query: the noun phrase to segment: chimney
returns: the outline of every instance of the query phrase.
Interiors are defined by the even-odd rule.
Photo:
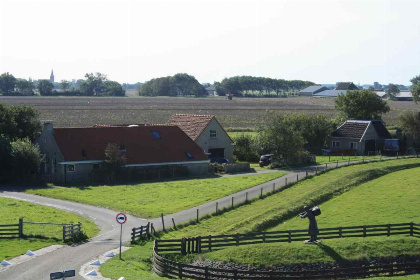
[[[53,131],[53,121],[43,121],[43,130],[46,131]]]

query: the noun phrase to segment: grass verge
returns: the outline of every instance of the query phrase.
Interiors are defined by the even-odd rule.
[[[229,233],[254,231],[255,228],[260,228],[262,224],[268,229],[284,220],[292,211],[299,211],[303,204],[309,204],[313,197],[320,197],[326,200],[339,195],[363,183],[395,171],[418,167],[420,166],[420,159],[405,159],[371,163],[340,168],[301,182],[284,191],[230,211],[218,216],[203,220],[198,224],[189,226],[177,231],[172,231],[162,236],[162,238],[178,238],[188,236]],[[133,279],[154,279],[158,276],[151,272],[152,242],[148,242],[134,247],[123,254],[124,261],[112,260],[101,267],[101,271],[105,276],[117,278],[123,276],[128,280]],[[288,246],[302,246],[303,244],[292,243]],[[323,243],[327,246],[346,247],[341,245],[327,245],[330,243]],[[403,237],[399,242],[407,244]],[[353,251],[359,250],[356,245]],[[356,241],[361,239],[347,239]],[[291,211],[290,207],[296,210]]]
[[[35,204],[17,200],[5,198],[0,198],[0,211],[2,214],[0,220],[0,224],[17,224],[20,217],[23,217],[24,221],[60,223],[74,223],[81,222],[83,230],[90,237],[95,236],[99,231],[96,225],[91,221],[71,213],[58,210],[57,209]],[[39,225],[23,224],[23,233],[26,238],[20,239],[0,239],[0,259],[9,259],[22,254],[29,250],[36,250],[54,244],[62,244],[62,226],[54,225]]]
[[[177,181],[170,181],[154,183],[146,183],[134,185],[104,186],[74,187],[58,187],[38,189],[30,189],[25,192],[39,195],[61,199],[74,201],[87,204],[109,208],[145,218],[148,217],[156,217],[163,213],[164,215],[176,212],[209,202],[234,193],[280,177],[286,174],[285,172],[278,172],[267,174],[216,178],[208,179],[200,179]]]

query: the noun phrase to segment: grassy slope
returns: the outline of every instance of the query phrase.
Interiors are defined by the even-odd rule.
[[[420,172],[420,167],[389,174],[361,185],[350,191],[332,199],[321,205],[322,215],[318,217],[318,224],[321,228],[343,226],[408,222],[418,222],[420,218],[418,210],[418,201],[420,201],[420,186],[416,175]],[[209,258],[243,263],[264,264],[286,264],[300,262],[328,262],[336,260],[357,259],[386,256],[413,255],[420,255],[420,241],[414,238],[400,237],[396,236],[391,238],[381,237],[362,239],[351,239],[353,238],[330,240],[324,240],[321,246],[306,246],[300,242],[289,244],[271,244],[244,246],[225,249],[208,254]],[[272,229],[274,230],[301,229],[307,228],[308,221],[305,219],[294,218]],[[284,260],[281,256],[285,256]]]
[[[259,217],[266,215],[276,220],[276,216],[288,211],[288,207],[292,207],[297,204],[300,208],[306,199],[307,195],[306,190],[313,194],[329,191],[334,193],[334,191],[343,187],[347,188],[356,184],[372,179],[376,176],[384,175],[395,170],[419,166],[420,160],[416,159],[407,159],[352,166],[338,169],[302,182],[287,190],[267,198],[211,218],[207,220],[203,220],[197,225],[189,226],[178,231],[174,231],[164,235],[163,238],[179,238],[183,236],[194,236],[198,235],[230,233],[234,231],[240,232],[251,231],[250,228],[255,227],[259,221]],[[124,276],[127,280],[134,279],[155,279],[157,276],[150,272],[152,251],[152,243],[148,242],[140,246],[136,246],[123,254],[124,261],[112,260],[101,267],[101,272],[108,277],[118,278]],[[357,175],[362,177],[357,180]]]
[[[363,157],[366,160],[374,159],[378,159],[382,157],[380,156],[335,156],[316,156],[316,160],[317,164],[334,163],[338,161],[339,162],[347,162],[350,158],[350,161],[362,161],[363,159]]]
[[[144,217],[158,217],[161,213],[166,214],[173,213],[196,206],[257,185],[274,179],[282,176],[286,173],[273,173],[269,174],[223,178],[203,179],[199,179],[179,181],[172,181],[153,183],[146,183],[135,185],[105,186],[85,187],[58,187],[42,189],[34,189],[26,191],[29,193],[61,199],[68,200],[110,208],[137,216]]]
[[[0,219],[0,224],[17,224],[19,217],[23,217],[25,221],[63,223],[82,222],[83,229],[89,237],[96,235],[99,230],[93,222],[79,216],[52,208],[17,200],[0,198],[0,213],[2,213]],[[20,240],[18,239],[0,240],[0,260],[7,259],[23,254],[28,250],[35,250],[53,244],[61,243],[58,239],[62,239],[62,227],[58,226],[46,225],[45,226],[24,224],[23,229],[24,235],[28,236],[33,235],[38,237],[30,237]]]

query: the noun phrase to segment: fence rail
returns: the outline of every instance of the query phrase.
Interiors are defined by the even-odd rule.
[[[0,225],[0,239],[20,238],[24,237],[23,236],[23,219],[19,219],[19,222],[16,224],[6,224]]]
[[[382,265],[372,265],[332,269],[288,271],[246,271],[204,267],[191,265],[182,263],[166,258],[163,254],[170,253],[189,254],[215,250],[231,246],[277,242],[286,242],[301,241],[307,239],[308,234],[307,230],[290,230],[288,231],[257,232],[242,234],[210,236],[202,236],[178,239],[155,240],[154,249],[154,271],[161,276],[196,279],[225,279],[229,280],[250,279],[264,279],[268,278],[287,279],[337,279],[353,277],[367,277],[391,275],[403,275],[420,272],[420,262],[398,264],[394,263]],[[420,223],[406,223],[341,227],[320,229],[319,237],[326,239],[349,237],[360,237],[383,236],[399,235],[420,236]]]
[[[82,225],[79,221],[77,224],[65,225],[63,227],[63,241],[66,241],[71,239],[72,237],[81,233],[81,225]]]
[[[178,239],[160,240],[155,240],[155,252],[190,254],[188,253],[200,253],[204,251],[210,251],[220,249],[225,247],[234,246],[265,243],[302,241],[308,238],[308,230],[289,230],[287,231],[259,232],[246,233],[242,234],[209,236],[202,236]],[[348,237],[363,237],[382,236],[401,235],[420,236],[420,224],[413,223],[387,224],[329,228],[319,229],[318,237],[324,239],[328,239]]]

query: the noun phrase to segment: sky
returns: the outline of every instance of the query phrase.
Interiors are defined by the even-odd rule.
[[[160,1],[108,1],[100,0],[46,1],[0,0],[0,73],[9,72],[18,78],[48,79],[53,68],[56,81],[84,78],[85,73],[98,72],[107,74],[108,78],[123,83],[144,82],[154,78],[182,73],[187,73],[196,77],[199,82],[215,82],[227,77],[242,75],[261,76],[282,79],[295,79],[312,81],[316,83],[333,83],[341,81],[351,81],[357,84],[371,84],[375,81],[385,84],[393,83],[410,85],[409,79],[420,74],[420,0],[342,0],[306,1],[301,0],[251,1],[218,0],[206,1]]]

